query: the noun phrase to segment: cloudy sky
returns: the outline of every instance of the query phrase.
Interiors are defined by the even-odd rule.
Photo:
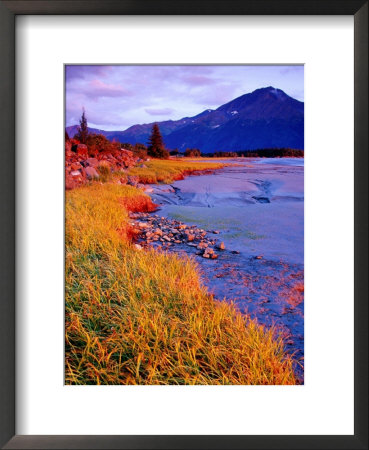
[[[303,66],[134,66],[119,66],[67,65],[66,70],[66,126],[78,124],[83,108],[85,108],[89,126],[106,130],[124,130],[132,125],[172,119],[176,120],[183,117],[196,115],[206,109],[215,109],[221,105],[239,96],[259,88],[270,86],[281,89],[292,97],[304,101],[304,81]]]

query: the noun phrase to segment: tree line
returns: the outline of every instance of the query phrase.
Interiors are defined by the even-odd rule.
[[[225,157],[229,158],[238,157],[265,157],[269,158],[276,157],[304,157],[304,150],[285,148],[268,148],[248,150],[232,151],[215,151],[212,153],[202,153],[200,149],[196,148],[187,148],[183,153],[176,149],[168,150],[165,146],[158,124],[154,123],[147,145],[140,143],[133,144],[127,143],[111,142],[102,134],[89,133],[86,114],[84,108],[79,123],[78,131],[73,138],[81,143],[87,145],[90,154],[97,154],[100,152],[109,152],[123,148],[132,151],[138,158],[145,159],[148,157],[163,159],[168,159],[170,155],[173,156],[198,157],[202,156],[209,157]],[[68,132],[65,132],[65,139],[69,140]]]

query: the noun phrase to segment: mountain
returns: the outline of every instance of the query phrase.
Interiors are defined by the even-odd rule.
[[[74,136],[78,131],[79,126],[78,125],[74,125],[72,126],[66,127],[66,130],[70,138],[74,137]],[[102,134],[106,136],[107,132],[108,133],[110,132],[106,131],[100,129],[92,128],[88,127],[88,131],[91,133]]]
[[[265,87],[241,96],[225,104],[214,110],[206,110],[194,117],[186,117],[176,121],[170,121],[157,122],[163,136],[167,148],[178,148],[181,152],[188,148],[199,148],[202,152],[251,150],[261,148],[285,148],[304,149],[304,103],[290,97],[284,91],[271,87]],[[115,139],[121,142],[134,144],[138,142],[147,144],[153,123],[139,125],[134,125],[124,131],[109,131],[97,130],[110,139]],[[67,131],[70,136],[75,135],[68,129],[76,128],[67,126]]]

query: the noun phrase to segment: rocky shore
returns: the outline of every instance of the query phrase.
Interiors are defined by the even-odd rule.
[[[162,217],[156,214],[142,213],[131,213],[130,218],[132,219],[130,224],[135,230],[137,238],[136,248],[140,250],[145,247],[151,246],[157,249],[167,250],[170,249],[181,249],[185,248],[187,252],[192,250],[196,255],[206,259],[217,259],[220,253],[226,251],[225,243],[215,237],[221,233],[217,230],[205,230],[193,225],[188,225],[180,221]],[[231,253],[238,254],[234,249]]]
[[[66,189],[72,189],[86,183],[90,180],[99,178],[102,173],[109,173],[117,171],[123,172],[128,169],[138,164],[141,160],[134,156],[133,152],[125,149],[121,149],[109,152],[100,152],[93,156],[89,155],[88,149],[86,145],[78,143],[78,141],[72,139],[65,143],[65,185]],[[122,177],[121,184],[126,184],[128,180]]]

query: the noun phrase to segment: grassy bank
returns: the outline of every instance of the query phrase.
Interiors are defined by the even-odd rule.
[[[182,179],[186,176],[196,172],[202,171],[219,169],[225,166],[225,164],[208,162],[195,161],[188,161],[184,159],[180,159],[178,160],[153,160],[145,162],[143,167],[136,167],[129,170],[130,175],[139,176],[139,183],[147,183],[151,184],[162,183],[168,184],[174,181]]]
[[[137,251],[131,243],[133,232],[129,223],[128,210],[149,210],[153,208],[150,198],[134,187],[109,184],[94,184],[66,192],[66,369],[65,384],[295,384],[291,361],[283,352],[283,344],[280,339],[236,311],[232,305],[214,300],[200,282],[195,264],[192,260],[154,251]],[[164,168],[171,168],[170,161],[166,161]]]

